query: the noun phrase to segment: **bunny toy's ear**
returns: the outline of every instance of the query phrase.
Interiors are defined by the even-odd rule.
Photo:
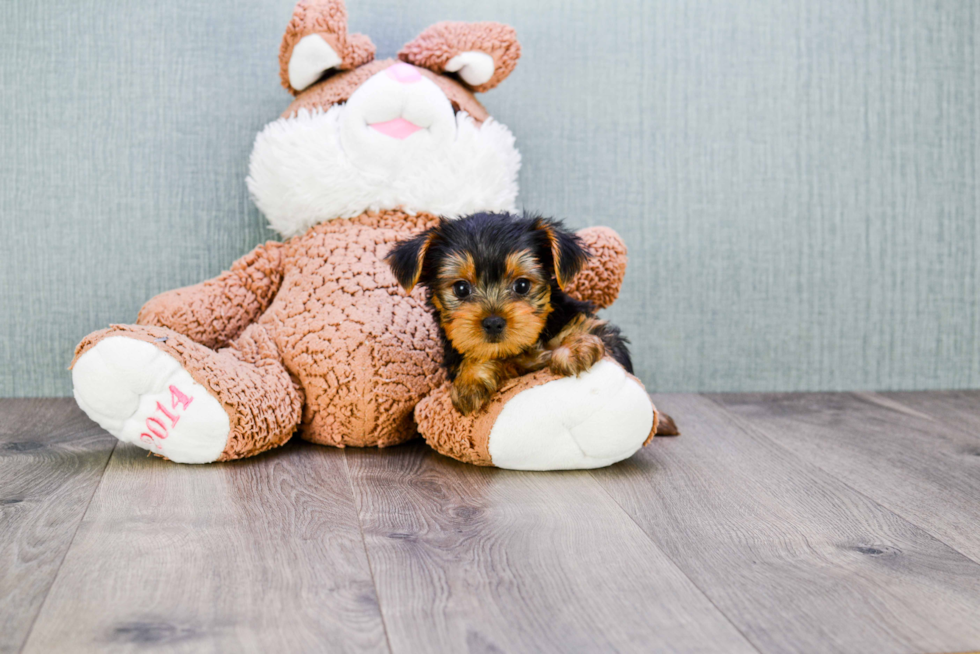
[[[489,22],[476,23],[454,22],[442,22],[431,26],[402,48],[397,56],[403,61],[432,70],[437,73],[454,73],[474,91],[483,92],[494,88],[512,72],[520,56],[520,45],[517,40],[515,30],[510,26]]]
[[[295,7],[292,18],[283,37],[280,50],[280,73],[283,86],[295,95],[313,84],[327,71],[332,69],[350,70],[374,59],[375,47],[366,35],[347,33],[347,14],[343,0],[301,0]]]

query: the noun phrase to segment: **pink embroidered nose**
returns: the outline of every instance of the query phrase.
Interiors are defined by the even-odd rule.
[[[400,62],[390,67],[386,70],[386,74],[393,79],[401,83],[413,83],[422,80],[420,72],[413,66],[404,62]]]
[[[422,128],[402,118],[397,118],[392,120],[378,123],[371,124],[370,127],[387,136],[401,140],[406,138],[417,131]]]

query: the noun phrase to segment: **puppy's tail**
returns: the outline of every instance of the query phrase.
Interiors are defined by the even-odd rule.
[[[655,436],[676,436],[680,435],[679,429],[673,419],[667,413],[660,412]]]
[[[591,332],[602,340],[607,354],[623,367],[628,373],[633,374],[633,367],[629,350],[628,348],[629,340],[622,335],[619,327],[608,322],[596,320]]]

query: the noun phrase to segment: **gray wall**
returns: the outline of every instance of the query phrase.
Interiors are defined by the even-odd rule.
[[[490,111],[512,128],[524,155],[521,200],[526,207],[566,217],[575,225],[611,224],[629,241],[632,258],[622,297],[609,313],[633,339],[639,374],[655,390],[782,390],[967,387],[980,385],[978,171],[980,121],[980,9],[974,0],[927,2],[916,0],[640,0],[599,3],[586,0],[350,1],[352,29],[369,33],[385,57],[429,24],[442,19],[499,20],[516,26],[524,48],[522,63],[506,83],[483,98]],[[85,333],[113,322],[131,322],[143,300],[158,292],[214,276],[256,243],[271,237],[243,187],[254,134],[289,102],[277,79],[277,48],[292,5],[288,0],[55,1],[5,0],[0,15],[0,395],[59,395],[71,392],[66,366],[74,345]]]

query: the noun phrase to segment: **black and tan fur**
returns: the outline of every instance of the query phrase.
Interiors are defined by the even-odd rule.
[[[409,291],[418,283],[428,288],[428,301],[437,319],[444,342],[444,364],[453,383],[451,395],[454,406],[465,415],[483,406],[506,379],[547,367],[556,375],[571,376],[584,372],[607,354],[632,373],[632,366],[626,340],[617,327],[596,317],[591,304],[577,300],[563,291],[589,256],[577,237],[558,221],[535,216],[481,213],[457,220],[443,220],[438,226],[396,245],[386,259],[400,285]]]

